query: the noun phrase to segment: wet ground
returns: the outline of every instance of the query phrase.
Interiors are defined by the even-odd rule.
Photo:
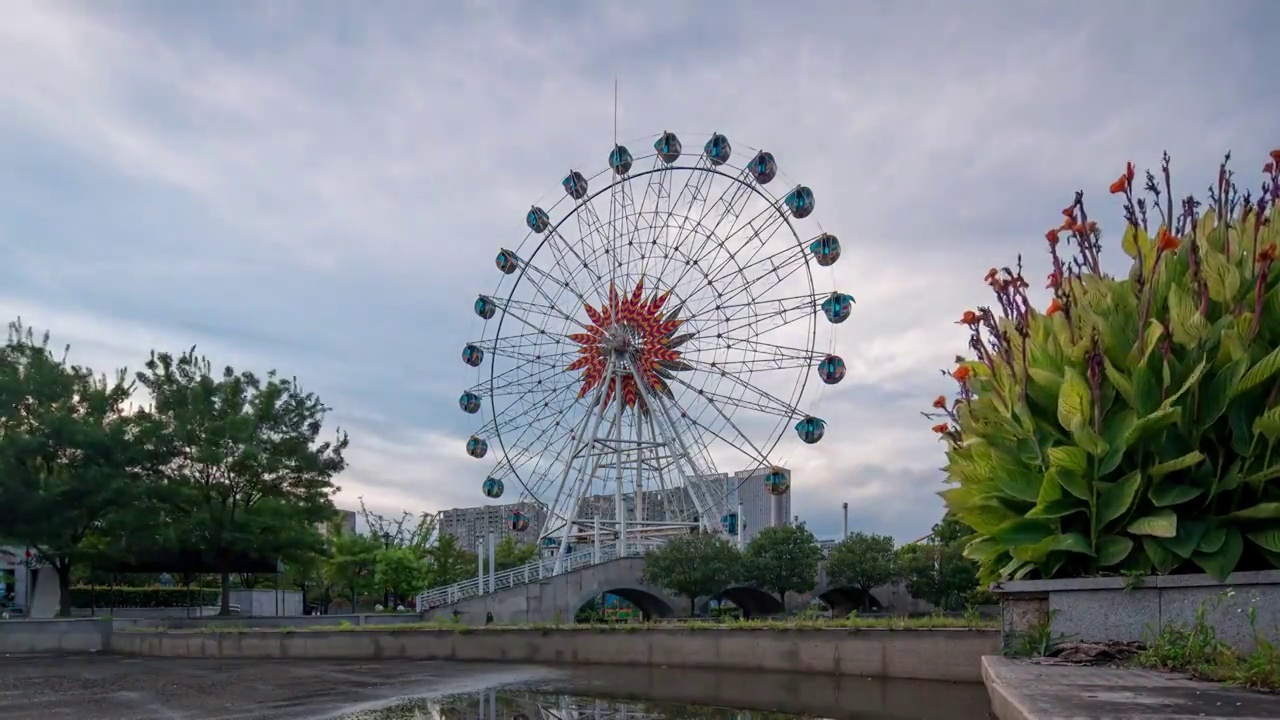
[[[576,668],[423,661],[338,662],[289,660],[275,661],[133,658],[106,656],[29,656],[0,658],[0,718],[7,720],[334,720],[588,720],[683,720],[765,720],[781,720],[784,715],[845,719],[983,720],[988,717],[986,692],[981,685],[897,681],[821,676],[592,666]]]

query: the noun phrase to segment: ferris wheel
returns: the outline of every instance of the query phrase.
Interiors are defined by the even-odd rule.
[[[575,542],[604,531],[625,547],[699,529],[722,533],[732,525],[731,484],[720,472],[749,470],[776,496],[789,492],[790,473],[774,462],[784,438],[804,444],[818,443],[826,433],[825,421],[800,409],[807,386],[838,383],[846,373],[845,361],[834,354],[831,326],[847,320],[854,297],[831,289],[815,291],[814,272],[837,262],[842,250],[837,236],[803,226],[815,207],[814,192],[804,184],[778,188],[778,165],[771,152],[735,149],[725,135],[712,133],[699,154],[685,153],[678,135],[666,131],[655,138],[652,153],[635,156],[625,145],[614,145],[599,173],[567,172],[557,201],[529,208],[525,220],[529,233],[515,249],[501,248],[494,259],[501,278],[496,291],[476,298],[473,311],[484,321],[483,338],[464,345],[462,360],[479,371],[479,382],[460,395],[460,409],[486,419],[465,445],[472,458],[498,457],[482,484],[483,495],[498,499],[512,488],[543,517],[537,540],[562,558]],[[514,531],[530,529],[528,513],[516,509],[508,519]]]

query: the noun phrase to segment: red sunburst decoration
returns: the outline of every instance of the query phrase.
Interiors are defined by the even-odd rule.
[[[582,381],[579,397],[583,397],[603,381],[608,368],[610,349],[604,345],[614,329],[624,327],[629,331],[631,353],[640,375],[653,391],[667,394],[670,390],[661,375],[690,368],[681,359],[681,353],[674,349],[689,337],[673,338],[674,333],[685,321],[673,317],[668,320],[661,311],[668,298],[668,293],[652,294],[648,299],[644,299],[644,283],[641,279],[629,296],[620,297],[614,285],[610,284],[608,302],[598,311],[589,304],[583,306],[592,324],[587,333],[570,334],[567,338],[581,346],[578,351],[582,355],[567,367],[568,371],[581,371]],[[630,373],[621,379],[623,400],[627,408],[643,403],[635,379]],[[605,389],[604,403],[609,404],[616,386],[611,382]]]

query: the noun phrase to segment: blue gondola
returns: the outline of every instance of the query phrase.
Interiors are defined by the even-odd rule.
[[[771,152],[761,151],[752,160],[749,167],[750,171],[758,184],[763,185],[767,184],[776,177],[778,167],[775,159]]]
[[[521,511],[517,510],[511,513],[508,518],[509,523],[512,530],[518,532],[522,532],[528,529],[529,525],[527,517]]]
[[[839,324],[845,321],[850,315],[854,299],[849,295],[837,292],[833,292],[822,304],[822,309],[828,320],[833,324]]]
[[[631,169],[633,162],[633,157],[629,151],[625,146],[618,145],[609,153],[609,165],[617,175],[622,176],[627,174]]]
[[[839,259],[841,250],[838,238],[834,235],[823,233],[812,241],[809,248],[819,265],[825,267],[833,265]]]
[[[482,482],[482,490],[485,496],[495,499],[501,497],[504,492],[504,483],[500,478],[488,477]]]
[[[473,435],[468,440],[466,444],[466,450],[469,455],[477,459],[482,458],[487,454],[488,446],[487,441],[482,438]]]
[[[482,349],[473,344],[466,344],[462,352],[462,357],[465,363],[470,366],[475,367],[479,366],[483,361],[484,354]]]
[[[675,134],[670,132],[664,132],[655,142],[654,147],[655,151],[664,163],[670,164],[676,161],[680,157],[682,150],[681,142]]]
[[[772,495],[785,495],[789,490],[790,484],[789,473],[783,468],[774,467],[766,474],[764,482],[766,491]]]
[[[815,200],[813,192],[809,187],[801,185],[792,190],[785,198],[785,204],[790,210],[794,218],[802,219],[811,214],[814,208]]]
[[[482,295],[477,298],[474,304],[474,311],[480,317],[486,320],[490,319],[495,315],[497,308],[495,301],[491,298],[487,296]]]
[[[501,272],[508,275],[514,273],[518,268],[518,259],[514,252],[505,248],[500,250],[495,259],[495,264]]]
[[[477,394],[469,392],[464,392],[459,399],[459,406],[466,414],[474,414],[479,411],[481,404],[481,398]]]
[[[562,185],[566,193],[572,198],[576,200],[580,200],[588,194],[588,182],[584,176],[579,171],[571,171],[562,181]]]
[[[532,231],[539,234],[545,232],[551,223],[548,214],[541,208],[534,206],[528,212],[526,216],[526,224]]]
[[[727,137],[724,134],[714,133],[704,146],[704,153],[713,166],[720,166],[730,159],[732,152],[732,147]]]
[[[847,369],[845,363],[842,358],[836,355],[827,355],[818,365],[818,374],[825,384],[832,385],[839,383],[845,377]]]
[[[821,440],[825,433],[826,422],[816,417],[810,416],[801,420],[794,426],[797,433],[804,442],[808,444],[814,444]]]

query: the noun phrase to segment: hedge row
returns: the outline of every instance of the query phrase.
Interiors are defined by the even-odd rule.
[[[72,607],[123,608],[162,608],[196,606],[210,606],[218,604],[220,597],[220,591],[216,589],[202,588],[162,587],[141,587],[77,586],[70,589]]]

